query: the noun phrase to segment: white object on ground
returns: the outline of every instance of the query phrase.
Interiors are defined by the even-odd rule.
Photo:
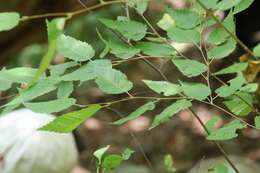
[[[70,134],[61,134],[49,132],[41,131],[37,131],[38,128],[50,121],[53,120],[54,116],[46,114],[35,113],[28,109],[20,109],[7,114],[0,116],[0,155],[2,158],[2,168],[0,168],[0,173],[70,173],[76,164],[78,158],[78,154],[73,136]]]

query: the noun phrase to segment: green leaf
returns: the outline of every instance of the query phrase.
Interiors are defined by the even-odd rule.
[[[1,70],[0,73],[0,91],[3,91],[8,89],[11,87],[12,83],[28,83],[33,78],[36,73],[37,69],[26,67],[17,67],[19,68],[5,69]]]
[[[154,91],[159,94],[163,94],[165,96],[172,96],[177,94],[181,92],[182,90],[180,86],[176,84],[171,83],[166,81],[155,81],[147,80],[143,80],[143,81],[148,87]]]
[[[229,37],[230,39],[230,34],[225,30],[221,27],[218,27],[210,33],[208,38],[207,41],[209,43],[217,45],[224,43]],[[235,27],[234,16],[232,12],[231,11],[225,19],[224,18],[223,24],[228,30],[234,33],[235,33]]]
[[[259,85],[257,84],[259,83],[248,83],[250,84],[246,84],[244,87],[240,88],[240,92],[241,91],[249,93],[253,93],[257,91]]]
[[[93,105],[86,108],[82,109],[78,111],[68,113],[58,117],[54,119],[54,120],[40,128],[38,129],[44,131],[48,131],[60,133],[68,133],[74,130],[75,129],[82,123],[87,119],[92,116],[99,110],[102,108],[100,105]]]
[[[185,30],[175,27],[171,28],[167,31],[167,33],[168,37],[172,40],[179,43],[191,43],[195,44],[200,42],[200,33],[195,29],[189,30]]]
[[[242,124],[239,120],[235,120],[225,125],[221,128],[215,130],[211,132],[207,138],[209,140],[229,140],[237,137],[239,135],[236,132],[237,130],[246,128],[246,125]]]
[[[256,116],[255,119],[255,127],[260,129],[260,116]]]
[[[236,46],[236,41],[231,38],[224,43],[220,45],[216,46],[212,48],[208,51],[208,58],[211,59],[221,59],[227,57],[229,55],[235,50]]]
[[[126,2],[129,4],[127,5],[135,9],[138,13],[143,14],[147,9],[149,0],[130,0]]]
[[[189,29],[193,28],[198,25],[200,21],[200,17],[198,13],[195,12],[190,10],[191,9],[174,9],[168,8],[166,11],[173,19],[176,23],[176,26],[181,27],[179,28]]]
[[[246,69],[248,65],[248,63],[235,63],[225,68],[220,70],[220,71],[214,73],[214,75],[221,75],[225,74],[238,73],[243,72],[245,69],[246,71]]]
[[[1,80],[0,85],[0,91],[5,91],[11,88],[12,84],[11,82],[6,81],[2,82]]]
[[[121,125],[127,122],[135,119],[142,115],[146,112],[150,110],[153,110],[155,107],[154,101],[151,101],[143,105],[137,109],[129,115],[128,116],[118,120],[114,122],[112,123],[116,125]]]
[[[68,98],[71,94],[73,91],[73,82],[69,81],[62,81],[60,84],[59,82],[57,94],[57,98]]]
[[[214,116],[208,121],[207,122],[205,125],[207,129],[210,133],[214,131],[215,129],[215,125],[218,121],[222,120],[217,116]]]
[[[66,81],[80,81],[82,82],[94,79],[94,78],[99,76],[102,75],[108,71],[112,69],[112,65],[110,60],[109,60],[103,59],[105,60],[96,60],[88,62],[86,65],[84,65],[78,69],[61,77],[61,80]]]
[[[33,100],[33,99],[50,92],[56,89],[57,88],[53,82],[47,79],[40,81],[31,87],[26,90],[22,92],[21,93],[20,95],[15,98],[10,102],[5,105],[5,106],[9,106],[23,103],[28,101]]]
[[[235,6],[241,2],[242,1],[244,0],[220,0],[222,1],[218,2],[217,7],[218,9],[223,10],[227,10]]]
[[[107,46],[111,49],[110,52],[111,53],[115,55],[117,57],[123,59],[128,59],[132,57],[133,57],[140,52],[140,49],[133,47],[128,45],[123,42],[115,41],[110,40],[107,44]]]
[[[238,94],[230,97],[225,100],[227,101],[224,101],[225,106],[233,113],[238,116],[244,117],[248,115],[252,110],[253,104],[253,99],[251,95],[251,94],[240,92]]]
[[[98,164],[101,165],[103,156],[107,151],[110,147],[110,145],[107,146],[102,148],[101,148],[95,151],[93,154],[98,160]]]
[[[209,9],[215,9],[217,5],[218,0],[200,0],[201,3]]]
[[[63,75],[66,71],[68,69],[72,67],[74,67],[78,65],[78,64],[79,63],[75,62],[71,61],[73,62],[67,62],[62,64],[52,65],[49,66],[50,71],[51,75]]]
[[[114,30],[119,32],[120,33],[125,37],[128,39],[132,39],[132,40],[136,41],[140,40],[145,37],[147,28],[146,25],[143,24],[135,21],[116,21],[108,19],[100,19],[100,22],[104,24],[107,27]]]
[[[59,112],[68,108],[76,103],[76,100],[72,98],[61,98],[63,99],[59,99],[48,101],[43,102],[29,103],[24,103],[25,106],[30,109],[34,112],[45,113],[55,113]]]
[[[192,83],[184,82],[180,82],[180,83],[185,95],[187,95],[189,97],[200,100],[203,100],[207,98],[207,96],[209,96],[211,92],[210,88],[204,84],[200,83]]]
[[[249,7],[254,1],[255,0],[241,0],[235,7],[233,11],[234,14],[236,14],[242,11],[243,11]]]
[[[176,26],[174,19],[167,13],[164,13],[163,17],[157,22],[157,25],[162,29],[166,31],[171,28]]]
[[[119,71],[114,69],[111,69],[102,74],[98,75],[95,81],[98,85],[100,89],[104,92],[108,94],[118,94],[126,92],[128,92],[133,86],[132,82],[131,82],[128,80],[126,75]]]
[[[65,23],[65,18],[55,18],[57,19],[53,19],[51,22],[47,21],[48,39],[48,49],[47,53],[43,56],[36,74],[35,74],[33,78],[29,83],[29,87],[36,83],[44,73],[50,64],[55,54],[57,45],[57,39],[58,37],[61,33],[64,27]]]
[[[63,34],[59,36],[57,48],[58,53],[69,59],[80,62],[81,61],[86,61],[94,57],[95,53],[94,48],[93,50],[92,46],[85,42],[83,42],[72,37],[71,37]]]
[[[220,28],[216,28],[216,29],[211,32],[210,32],[208,37],[207,42],[211,44],[215,44],[218,45],[223,43],[227,40],[228,36],[226,31],[224,29]]]
[[[178,69],[178,70],[182,72],[182,74],[188,77],[192,77],[200,75],[206,71],[207,71],[207,66],[204,64],[200,62],[194,60],[186,59],[172,59],[172,61],[174,64]]]
[[[19,23],[20,18],[20,14],[16,12],[3,12],[1,13],[0,14],[0,32],[2,31],[6,31],[12,29],[18,25]]]
[[[122,156],[114,154],[110,154],[112,155],[109,155],[105,157],[104,158],[103,162],[102,163],[102,167],[106,169],[104,170],[111,170],[119,166],[123,160]]]
[[[124,160],[128,160],[135,151],[131,150],[133,149],[126,148],[122,154],[123,161]]]
[[[253,52],[255,56],[260,57],[260,42],[258,45],[254,47]]]
[[[169,57],[173,55],[175,55],[175,50],[170,46],[162,43],[146,42],[139,42],[134,46],[140,49],[146,55],[157,57]]]
[[[175,167],[174,168],[174,164],[172,156],[169,154],[167,155],[165,155],[164,160],[164,165],[167,172],[174,173],[177,171]]]
[[[187,100],[183,99],[181,100],[179,100],[169,106],[160,113],[161,114],[156,115],[156,116],[153,121],[151,127],[148,129],[150,129],[154,128],[163,123],[166,122],[173,116],[179,112],[190,107],[191,106],[192,106],[191,102]]]
[[[228,167],[227,167],[223,164],[218,164],[216,165],[212,168],[210,168],[208,173],[230,173]]]
[[[242,72],[238,73],[237,77],[236,77],[229,81],[227,82],[231,85],[224,85],[219,88],[218,88],[214,91],[221,97],[227,97],[233,94],[242,87],[242,85],[246,83],[247,82],[242,73],[240,73]]]

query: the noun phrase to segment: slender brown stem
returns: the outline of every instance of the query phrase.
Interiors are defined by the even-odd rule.
[[[70,18],[75,16],[81,14],[97,9],[102,7],[110,5],[115,4],[125,3],[127,1],[123,0],[116,0],[112,1],[109,1],[98,4],[87,8],[87,7],[76,11],[68,12],[53,13],[49,13],[37,15],[27,16],[23,16],[22,19],[19,20],[23,22],[25,21],[37,19],[52,17],[68,17]]]

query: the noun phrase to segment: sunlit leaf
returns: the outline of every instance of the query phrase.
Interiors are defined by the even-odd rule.
[[[68,133],[74,130],[75,129],[82,123],[87,119],[95,114],[101,107],[100,105],[93,105],[86,108],[82,109],[78,111],[68,113],[58,117],[49,123],[45,125],[38,129],[44,131],[48,131],[60,133]]]

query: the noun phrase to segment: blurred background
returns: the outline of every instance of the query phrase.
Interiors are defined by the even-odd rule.
[[[154,172],[158,173],[165,172],[163,164],[163,159],[166,154],[171,154],[174,159],[174,165],[178,170],[179,173],[185,172],[199,161],[207,158],[220,156],[220,153],[213,143],[205,140],[205,134],[197,122],[188,111],[184,111],[170,120],[169,122],[151,131],[147,130],[154,115],[162,110],[169,103],[163,102],[156,111],[141,117],[122,126],[113,126],[110,123],[122,117],[128,115],[144,102],[139,101],[130,102],[113,105],[113,109],[104,109],[98,113],[95,117],[88,120],[75,132],[77,142],[80,155],[80,167],[74,173],[94,172],[95,165],[95,161],[92,154],[96,149],[107,145],[111,145],[112,152],[122,152],[124,148],[128,147],[136,151],[132,158],[117,172],[124,173],[147,173]],[[0,33],[0,66],[9,68],[20,66],[24,66],[37,67],[43,55],[46,51],[46,32],[45,19],[24,22],[16,28],[10,31]],[[97,35],[96,28],[102,33],[106,35],[112,35],[111,31],[107,30],[98,22],[97,18],[109,18],[114,19],[118,16],[125,16],[125,7],[121,5],[111,5],[74,18],[69,21],[66,26],[65,33],[78,39],[86,41],[92,45],[99,54],[103,50],[104,46]],[[81,3],[77,0],[0,0],[0,12],[13,11],[19,12],[23,15],[33,15],[47,13],[72,11],[83,8],[82,2],[88,7],[99,2],[95,0],[82,0]],[[238,37],[250,47],[255,46],[260,40],[260,25],[259,0],[256,0],[250,8],[236,16],[237,30]],[[223,143],[224,148],[232,155],[238,155],[260,162],[260,133],[251,129],[245,129],[237,139]],[[126,73],[130,80],[134,82],[135,86],[131,92],[135,95],[143,96],[153,94],[141,83],[141,79],[161,80],[159,75],[151,68],[141,61],[134,61],[118,66],[120,70]],[[73,96],[77,99],[80,104],[96,103],[125,97],[125,95],[108,96],[103,94],[94,83],[89,82],[82,85],[74,91]],[[149,9],[144,15],[155,25],[161,17],[166,6],[172,6],[175,8],[182,8],[189,4],[184,0],[151,0]],[[159,68],[173,81],[184,78],[174,67],[169,61],[159,59],[151,61]],[[194,105],[194,108],[205,123],[212,115],[218,115],[224,117],[223,113],[204,105]],[[238,48],[229,58],[224,61],[217,61],[212,67],[216,70],[227,66],[236,61],[243,55],[243,51]],[[180,51],[189,57],[200,58],[199,52],[191,45],[177,45]],[[63,63],[65,58],[58,56],[54,60],[54,64]],[[12,94],[13,90],[1,93],[1,97],[5,97]],[[134,12],[130,10],[131,18],[141,21]],[[218,88],[219,84],[213,82],[213,87]],[[9,100],[7,99],[1,99],[1,104]],[[222,79],[226,81],[231,77],[226,76]],[[249,115],[248,121],[252,121]],[[50,95],[46,97],[54,97]]]

